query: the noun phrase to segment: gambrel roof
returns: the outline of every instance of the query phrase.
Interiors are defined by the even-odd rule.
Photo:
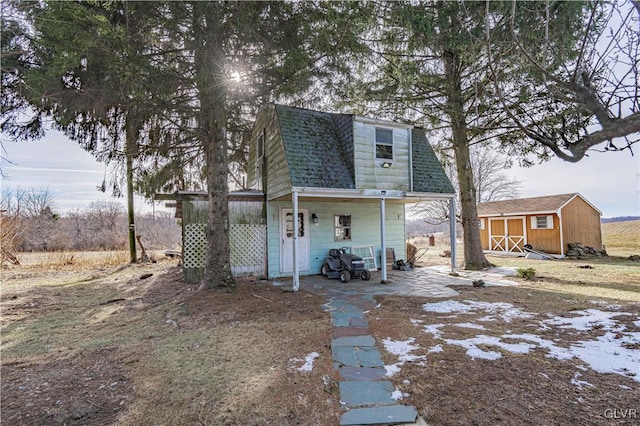
[[[344,135],[339,135],[334,122],[347,119],[351,122],[352,116],[340,114],[334,114],[297,108],[276,105],[275,110],[278,119],[291,179],[292,186],[299,187],[331,188],[354,189],[355,185],[353,159],[347,158],[344,145],[354,141],[345,140]]]
[[[412,128],[412,159],[413,189],[415,192],[436,193],[447,193],[454,194],[455,190],[446,174],[433,149],[428,142],[424,130],[419,128]]]
[[[356,189],[354,162],[353,115],[330,113],[279,105],[275,105],[275,113],[278,120],[292,187]],[[413,182],[413,192],[439,194],[455,194],[455,190],[450,182],[433,150],[427,140],[423,129],[411,128],[412,145],[411,170]]]
[[[479,203],[477,207],[478,216],[513,215],[543,213],[554,213],[558,211],[576,197],[579,197],[601,214],[601,212],[578,193],[565,194],[525,198]]]

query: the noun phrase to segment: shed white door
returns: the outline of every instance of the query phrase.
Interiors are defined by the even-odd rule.
[[[524,253],[524,245],[526,241],[525,217],[517,217],[513,218],[489,219],[489,250],[511,253]]]
[[[283,208],[280,212],[281,250],[280,256],[281,272],[293,272],[293,209]],[[297,254],[298,270],[305,271],[309,270],[309,260],[310,244],[308,220],[308,209],[298,209],[298,250]]]

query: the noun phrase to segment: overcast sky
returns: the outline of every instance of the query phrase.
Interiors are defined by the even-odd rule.
[[[53,194],[55,211],[62,212],[86,208],[93,201],[105,200],[118,202],[126,207],[126,198],[113,198],[108,187],[106,193],[97,190],[97,186],[101,185],[105,176],[105,164],[99,163],[76,143],[68,139],[60,132],[48,131],[46,137],[38,141],[20,142],[12,142],[3,137],[3,146],[6,152],[2,155],[11,162],[2,161],[2,170],[6,177],[2,179],[2,188],[13,189],[19,188],[26,189],[47,189]],[[144,213],[153,211],[153,205],[146,203],[142,197],[135,197],[135,211]],[[164,210],[164,202],[158,202],[155,210]],[[109,176],[107,176],[107,186],[109,181]]]
[[[515,167],[507,173],[522,182],[520,197],[528,197],[578,192],[598,208],[604,217],[631,216],[640,215],[640,152],[633,156],[626,151],[602,153],[594,152],[576,164],[566,162],[556,159],[526,169]],[[62,212],[87,207],[90,202],[98,200],[116,200],[126,205],[125,198],[115,199],[97,190],[96,186],[102,183],[105,171],[104,165],[96,162],[92,156],[58,132],[50,131],[45,138],[39,141],[14,143],[4,139],[5,156],[15,164],[3,162],[2,169],[9,178],[2,181],[2,188],[48,188],[54,195],[56,210]],[[153,207],[137,196],[136,211],[151,212]],[[163,203],[156,203],[156,209],[162,209]]]

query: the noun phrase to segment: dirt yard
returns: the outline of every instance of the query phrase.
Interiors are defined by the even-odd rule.
[[[164,260],[154,264],[123,266],[120,257],[110,254],[104,263],[81,261],[81,255],[60,255],[43,263],[25,261],[22,266],[2,270],[1,315],[1,422],[8,425],[202,424],[207,425],[337,425],[342,411],[335,382],[339,379],[331,364],[331,318],[322,310],[323,298],[306,292],[288,293],[265,282],[240,282],[236,294],[214,291],[197,292],[195,287],[184,282],[175,260]],[[519,279],[516,287],[457,288],[461,294],[449,300],[406,297],[379,297],[380,306],[368,313],[370,329],[378,341],[395,387],[403,394],[403,403],[414,405],[429,425],[564,424],[604,425],[640,423],[640,291],[640,263],[616,256],[604,259],[575,261],[528,261],[524,259],[490,258],[497,265],[536,269],[533,280]],[[432,250],[430,262],[447,263]]]

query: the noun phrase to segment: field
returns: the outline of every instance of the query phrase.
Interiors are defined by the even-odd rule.
[[[178,424],[237,425],[336,425],[342,412],[338,391],[325,383],[339,379],[331,364],[331,324],[320,296],[304,292],[286,293],[264,281],[239,283],[237,294],[214,291],[196,292],[196,287],[183,282],[176,260],[160,259],[155,264],[126,265],[126,253],[59,253],[21,256],[22,266],[3,269],[1,295],[2,361],[1,424],[30,425]],[[368,314],[369,325],[381,348],[388,342],[404,342],[411,354],[399,355],[389,348],[383,355],[387,365],[402,364],[391,380],[429,424],[637,424],[640,410],[640,371],[600,372],[586,360],[549,357],[551,344],[561,354],[590,342],[608,339],[621,345],[611,359],[638,356],[640,349],[640,263],[627,259],[630,254],[640,254],[638,222],[624,226],[615,223],[603,225],[605,243],[610,256],[602,259],[546,261],[490,257],[496,265],[536,270],[533,279],[516,279],[518,287],[459,287],[460,295],[446,302],[484,307],[464,313],[441,313],[424,309],[443,300],[411,297],[378,297],[379,307]],[[526,353],[514,352],[516,341],[503,337],[536,334],[545,341]],[[480,351],[499,354],[495,360],[469,356],[461,342],[473,342]],[[446,264],[449,259],[438,256],[447,246],[430,247],[424,264]],[[486,321],[487,309],[503,306],[492,315],[512,315],[501,321]],[[575,330],[563,322],[581,318],[584,312],[586,329]],[[316,351],[319,355],[310,371],[301,368],[307,355]]]

